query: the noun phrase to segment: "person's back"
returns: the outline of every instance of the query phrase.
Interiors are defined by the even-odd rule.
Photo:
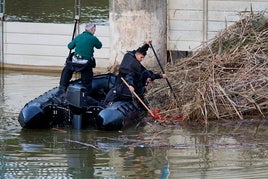
[[[88,97],[91,93],[92,87],[93,69],[91,68],[94,68],[96,64],[94,56],[94,48],[100,49],[102,46],[102,44],[99,39],[95,36],[94,35],[96,30],[96,26],[94,24],[88,23],[85,27],[85,31],[74,38],[68,45],[69,50],[75,49],[74,55],[72,56],[71,61],[66,61],[66,63],[61,75],[59,90],[57,94],[59,96],[64,96],[66,90],[72,77],[73,72],[80,72],[81,74],[81,80],[82,84],[86,89],[86,94]]]
[[[124,76],[129,73],[138,72],[140,72],[142,68],[142,66],[140,62],[136,59],[135,54],[136,51],[128,51],[124,56],[119,68],[119,74],[124,74]]]
[[[88,31],[86,30],[81,34],[76,37],[73,41],[68,44],[68,48],[71,49],[75,48],[75,52],[74,55],[77,56],[81,56],[80,58],[86,59],[88,60],[92,57],[94,56],[94,47],[98,49],[99,49],[102,47],[102,43],[97,39],[97,37],[92,34]]]

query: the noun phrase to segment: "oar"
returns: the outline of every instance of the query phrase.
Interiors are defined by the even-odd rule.
[[[154,49],[152,44],[150,42],[150,47],[151,47],[156,58],[161,70],[164,75],[165,73],[165,72],[163,68],[157,55]],[[177,102],[177,98],[169,81],[167,77],[166,79],[167,83],[171,91],[172,92],[175,99]]]
[[[149,109],[149,108],[142,100],[135,92],[134,90],[133,92],[132,92],[135,96],[146,109],[150,114],[153,118],[154,116],[153,112]],[[122,76],[121,79],[129,89],[130,86],[125,80]]]

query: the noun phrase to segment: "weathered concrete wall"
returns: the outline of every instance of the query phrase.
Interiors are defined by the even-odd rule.
[[[10,22],[4,22],[4,62],[10,64],[24,65],[45,66],[63,66],[66,58],[69,52],[67,45],[71,40],[74,24],[64,24],[42,23],[32,23]],[[103,47],[100,49],[96,49],[94,55],[97,61],[97,66],[104,68],[109,65],[110,49],[110,36],[109,26],[98,26],[95,34],[100,40],[103,44]],[[81,32],[84,31],[84,24],[80,24],[80,28]]]
[[[162,63],[166,63],[166,48],[167,44],[166,31],[167,23],[166,25],[167,9],[167,1],[159,0],[110,0],[110,27],[112,36],[111,37],[111,58],[119,62],[120,63],[123,57],[127,50],[133,50],[142,45],[145,40],[152,39],[154,48],[156,51],[158,56]],[[148,50],[146,58],[143,62],[144,65],[149,66],[156,66],[157,63],[152,50]]]
[[[164,64],[166,57],[166,50],[179,51],[194,51],[205,41],[215,36],[218,32],[239,19],[239,13],[243,11],[250,11],[252,6],[253,12],[258,12],[267,9],[268,5],[268,0],[189,0],[185,1],[177,0],[168,0],[168,5],[166,0],[110,0],[110,26],[97,26],[96,36],[103,42],[103,48],[95,52],[98,68],[105,68],[114,64],[115,60],[120,63],[124,54],[128,50],[132,50],[143,44],[146,39],[152,39],[154,47],[158,56]],[[32,23],[9,22],[3,22],[4,54],[4,63],[29,66],[60,67],[64,65],[65,59],[69,51],[66,46],[72,38],[73,24]],[[143,63],[147,66],[153,66],[157,64],[154,55],[150,49],[146,58]],[[84,31],[84,24],[80,24],[80,30]],[[268,10],[266,14],[268,19]]]
[[[168,43],[167,50],[180,51],[194,51],[205,41],[212,38],[220,31],[224,29],[228,26],[232,24],[236,21],[240,19],[239,13],[243,12],[249,12],[253,9],[253,12],[258,12],[266,10],[266,15],[268,18],[268,13],[267,9],[268,5],[268,0],[187,0],[183,1],[179,0],[168,0],[168,24],[167,28],[168,36]]]

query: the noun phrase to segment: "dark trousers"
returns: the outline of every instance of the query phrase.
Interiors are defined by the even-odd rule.
[[[92,91],[92,84],[93,72],[92,68],[90,64],[86,64],[80,65],[82,64],[67,63],[62,71],[61,75],[60,84],[60,88],[64,90],[64,92],[67,88],[74,72],[80,72],[81,74],[81,80],[82,84],[86,89],[88,95],[90,95]]]

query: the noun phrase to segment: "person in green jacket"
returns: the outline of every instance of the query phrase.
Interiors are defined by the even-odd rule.
[[[81,80],[82,84],[86,89],[87,96],[91,94],[92,83],[93,73],[93,69],[96,65],[96,63],[94,57],[94,48],[101,49],[102,45],[101,41],[95,36],[94,36],[96,29],[96,25],[91,23],[87,23],[85,27],[85,31],[74,38],[68,45],[69,50],[75,49],[74,52],[71,57],[68,57],[65,66],[62,71],[61,76],[59,90],[57,95],[64,98],[66,90],[72,77],[73,72],[80,72],[81,74]]]

